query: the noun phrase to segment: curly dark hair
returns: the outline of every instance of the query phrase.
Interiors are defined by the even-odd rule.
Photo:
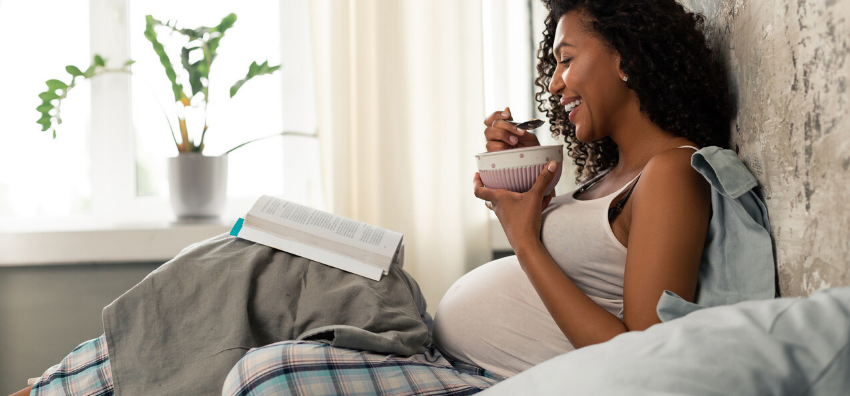
[[[539,110],[547,114],[553,138],[563,134],[567,150],[577,167],[576,180],[592,176],[617,164],[619,157],[618,147],[611,138],[585,143],[578,141],[575,132],[575,125],[570,122],[564,108],[559,105],[559,95],[549,95],[548,86],[558,63],[552,55],[555,30],[560,19],[570,11],[580,11],[589,17],[587,28],[620,54],[620,68],[628,77],[627,86],[636,92],[640,105],[640,111],[648,115],[649,119],[665,131],[688,139],[701,146],[715,145],[726,148],[729,143],[732,108],[726,71],[716,52],[709,48],[703,31],[705,19],[702,14],[688,12],[674,0],[542,0],[549,12],[545,22],[545,29],[537,53],[538,63],[535,84],[540,90],[534,94]]]

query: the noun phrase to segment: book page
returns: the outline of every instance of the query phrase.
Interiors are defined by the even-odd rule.
[[[374,280],[380,281],[382,275],[387,273],[378,268],[353,259],[307,245],[283,239],[248,226],[241,229],[238,237],[255,242],[315,261],[349,272]]]
[[[380,255],[391,259],[395,254],[402,240],[402,234],[332,214],[271,196],[264,195],[255,204],[247,215],[252,216],[293,229],[321,237],[328,240]],[[251,225],[251,219],[246,217],[246,223]]]

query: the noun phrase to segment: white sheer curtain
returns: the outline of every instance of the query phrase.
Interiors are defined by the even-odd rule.
[[[405,236],[406,260],[405,267],[418,281],[433,313],[440,299],[452,283],[466,272],[490,259],[488,211],[472,194],[472,178],[475,171],[474,153],[484,151],[481,4],[479,0],[402,1],[396,0],[310,0],[311,10],[319,131],[322,142],[323,168],[328,209],[338,214],[402,232]]]

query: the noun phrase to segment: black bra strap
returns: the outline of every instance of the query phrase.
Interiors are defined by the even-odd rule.
[[[640,177],[639,174],[634,183],[630,189],[627,193],[616,205],[609,208],[608,215],[609,223],[612,222],[617,215],[622,212],[624,205],[634,189]],[[679,148],[690,148],[696,151],[700,151],[697,147],[691,146],[680,146]]]
[[[602,172],[594,177],[578,188],[576,192],[573,193],[573,198],[574,196],[582,193],[594,185],[611,171],[610,170],[609,168],[608,172]]]
[[[629,197],[633,191],[638,181],[639,181],[640,176],[639,174],[632,186],[624,197],[620,200],[613,206],[609,208],[608,213],[608,217],[609,223],[613,221],[616,216],[621,213],[626,202]]]

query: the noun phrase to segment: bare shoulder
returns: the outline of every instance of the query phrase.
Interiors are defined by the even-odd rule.
[[[659,204],[663,202],[667,204],[677,201],[697,205],[710,203],[710,186],[703,176],[691,166],[691,157],[694,151],[687,148],[678,148],[664,151],[656,155],[648,162],[643,171],[640,182],[635,189],[635,201],[647,201]]]
[[[676,148],[667,150],[657,154],[651,158],[644,169],[644,174],[650,175],[655,174],[670,176],[678,175],[683,176],[691,174],[694,176],[700,176],[698,172],[691,166],[691,158],[694,152],[691,148]]]

